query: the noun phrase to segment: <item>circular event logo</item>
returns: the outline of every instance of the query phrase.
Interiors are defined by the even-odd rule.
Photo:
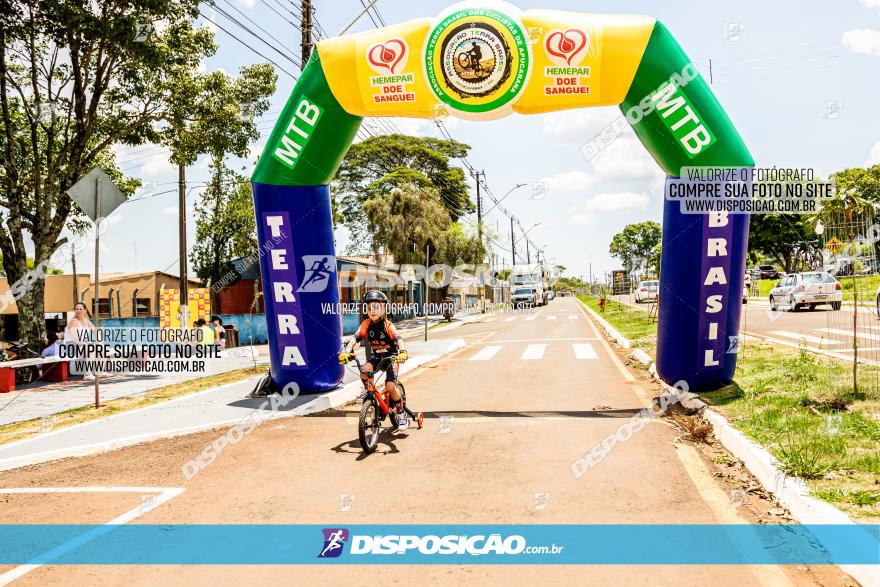
[[[520,23],[503,12],[493,9],[467,8],[448,14],[430,31],[425,50],[426,72],[429,84],[439,99],[453,108],[464,112],[479,113],[492,111],[509,103],[518,96],[525,84],[529,68],[529,48]]]

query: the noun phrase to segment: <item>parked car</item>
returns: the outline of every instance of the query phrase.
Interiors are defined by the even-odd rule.
[[[646,301],[657,301],[659,293],[659,281],[655,280],[651,280],[647,281],[641,281],[635,291],[635,303],[642,303]]]
[[[775,279],[781,277],[780,272],[774,267],[770,265],[758,266],[758,275],[759,279]]]
[[[793,273],[781,279],[769,294],[769,301],[772,311],[785,306],[791,311],[797,311],[802,306],[807,306],[812,310],[821,304],[830,304],[832,310],[839,310],[842,305],[842,286],[829,272],[805,272],[803,273]]]
[[[526,306],[531,307],[536,304],[536,290],[529,288],[519,288],[514,290],[511,296],[511,304],[515,307],[519,307]]]
[[[551,300],[553,300],[555,297],[555,293],[553,290],[549,290],[548,293],[548,301]]]

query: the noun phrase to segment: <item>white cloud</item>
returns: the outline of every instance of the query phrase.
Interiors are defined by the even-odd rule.
[[[876,142],[871,150],[868,158],[865,162],[865,166],[868,167],[876,165],[880,165],[880,141]],[[880,0],[877,1],[880,2]]]
[[[862,0],[862,2],[866,8],[880,10],[880,0]]]
[[[570,217],[570,223],[578,225],[585,225],[592,224],[595,220],[595,216],[591,213],[583,211],[572,213]]]
[[[163,214],[171,216],[178,216],[179,206],[173,206],[167,207],[163,209]],[[192,216],[194,213],[194,206],[187,206],[186,208],[187,216]]]
[[[622,192],[618,193],[604,193],[593,196],[586,202],[586,210],[590,212],[633,212],[645,210],[650,202],[649,196],[645,194],[630,192]]]
[[[610,181],[654,180],[659,176],[663,176],[663,172],[634,135],[630,136],[622,135],[607,148],[594,157],[591,162],[596,172],[603,180]]]
[[[217,33],[217,27],[215,24],[217,17],[215,13],[211,12],[207,18],[203,17],[203,21],[200,25],[204,28],[215,34]],[[210,20],[207,19],[210,18]]]
[[[247,8],[251,8],[255,5],[255,0],[239,0],[240,4]]]
[[[631,192],[619,192],[617,193],[603,193],[597,194],[588,199],[584,207],[580,208],[574,206],[569,209],[569,222],[572,224],[585,225],[594,223],[599,215],[606,213],[625,213],[638,212],[647,209],[651,198],[646,194]]]
[[[867,29],[855,29],[845,32],[841,39],[841,43],[854,53],[880,56],[880,30]]]
[[[590,174],[580,171],[570,171],[568,172],[560,172],[551,177],[542,178],[540,181],[550,183],[550,191],[572,191],[585,189],[594,183],[594,179]]]
[[[543,133],[559,143],[582,144],[590,140],[614,119],[622,115],[616,107],[606,107],[604,108],[586,108],[553,112],[543,115]]]

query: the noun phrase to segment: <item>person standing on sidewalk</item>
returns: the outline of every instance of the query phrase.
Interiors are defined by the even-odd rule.
[[[226,331],[223,325],[222,319],[219,316],[215,315],[211,317],[211,324],[215,334],[215,341],[220,351],[221,350],[225,350],[227,341],[226,338]]]
[[[67,322],[64,333],[64,338],[65,342],[82,343],[82,332],[88,329],[92,330],[96,328],[90,318],[88,310],[83,302],[75,303],[74,312],[74,317]],[[88,373],[83,376],[85,380],[94,380],[96,375]]]

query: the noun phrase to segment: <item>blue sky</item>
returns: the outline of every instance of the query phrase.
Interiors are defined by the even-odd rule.
[[[876,112],[880,90],[880,0],[845,0],[833,3],[816,1],[658,2],[535,0],[513,3],[524,9],[541,7],[585,12],[638,13],[654,16],[664,22],[706,76],[711,58],[715,91],[761,166],[814,167],[819,174],[880,161],[880,121]],[[531,200],[528,187],[514,192],[503,204],[527,226],[540,222],[529,234],[533,242],[546,247],[546,256],[568,267],[569,274],[586,275],[590,261],[595,275],[619,266],[608,254],[610,238],[626,224],[649,219],[660,222],[663,176],[630,130],[600,156],[587,162],[578,149],[620,112],[615,106],[535,116],[513,115],[495,122],[446,121],[453,137],[472,146],[469,160],[484,171],[493,192],[500,197],[516,184],[549,180],[552,192],[544,200]],[[154,195],[121,206],[111,227],[102,237],[102,272],[166,270],[177,274],[176,170],[167,163],[167,154],[154,147],[118,148],[120,165],[126,173],[155,184]],[[272,6],[295,23],[299,21],[284,10],[291,0],[218,0],[216,5],[245,21],[229,7],[234,6],[288,45],[275,47],[299,60],[299,30],[268,7]],[[265,60],[227,34],[217,29],[218,53],[204,64],[209,71],[220,68],[233,74],[240,66]],[[330,36],[337,34],[362,8],[359,0],[314,0],[318,21]],[[438,14],[450,2],[379,0],[377,7],[387,24]],[[294,65],[207,6],[202,9],[208,17],[293,73],[299,73]],[[281,73],[269,113],[257,120],[263,136],[252,152],[257,155],[294,83],[290,77]],[[416,134],[437,135],[436,128],[430,122],[396,119],[397,127]],[[509,247],[509,220],[497,211],[489,214],[487,226],[498,226],[498,241]],[[188,169],[188,179],[194,183],[207,180],[207,160]],[[373,28],[371,19],[364,17],[351,31]],[[192,244],[195,217],[189,213],[189,237]],[[348,239],[342,230],[337,236],[341,251]],[[238,161],[249,175],[253,161]],[[192,190],[188,206],[199,196],[199,188]],[[496,251],[510,263],[510,251]]]

